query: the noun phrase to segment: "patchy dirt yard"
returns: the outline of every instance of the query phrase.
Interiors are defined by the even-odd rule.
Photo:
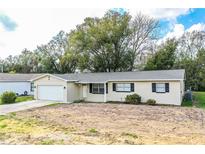
[[[11,114],[8,116],[0,116],[0,144],[205,144],[205,110],[194,108],[181,107],[161,106],[115,104],[78,103],[80,104],[61,104],[39,108]]]

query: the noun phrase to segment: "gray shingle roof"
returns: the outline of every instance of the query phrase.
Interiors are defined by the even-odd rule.
[[[14,73],[16,74],[8,73],[0,73],[0,82],[3,81],[30,81],[30,80],[39,76],[44,75],[42,74],[18,74]]]
[[[90,83],[103,82],[110,81],[136,80],[183,80],[185,76],[185,70],[183,69],[179,69],[177,70],[165,70],[149,71],[145,71],[127,72],[113,72],[105,73],[107,72],[101,73],[82,73],[64,74],[55,74],[55,76],[56,76],[69,81],[77,81],[81,83]]]
[[[185,76],[185,71],[184,69],[180,69],[178,70],[164,70],[150,71],[146,71],[126,72],[113,72],[93,73],[82,73],[62,74],[53,74],[56,76],[65,80],[70,81],[76,81],[80,83],[99,83],[109,81],[114,81],[139,80],[143,81],[144,80],[183,80]],[[37,78],[43,75],[44,74],[14,74],[4,73],[0,73],[0,81],[29,81],[35,78]]]

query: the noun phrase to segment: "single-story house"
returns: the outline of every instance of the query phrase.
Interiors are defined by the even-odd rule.
[[[33,95],[34,90],[33,88],[34,86],[32,82],[31,83],[31,79],[35,78],[42,75],[43,74],[19,74],[13,73],[15,74],[9,73],[0,73],[0,96],[3,92],[8,91],[12,91],[19,95]]]
[[[61,74],[46,74],[37,77],[32,80],[34,83],[34,95],[35,99],[44,100],[49,100],[67,102],[69,103],[78,100],[82,100],[92,102],[98,102],[121,101],[125,101],[125,96],[135,93],[139,94],[141,96],[142,102],[146,102],[149,99],[155,99],[158,104],[164,104],[181,105],[184,93],[185,70],[181,69],[179,70],[167,70],[147,71],[125,72],[94,73],[85,73]]]

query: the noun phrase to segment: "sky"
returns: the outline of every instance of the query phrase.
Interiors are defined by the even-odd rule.
[[[76,27],[76,25],[81,24],[86,17],[102,17],[108,9],[99,8],[93,9],[95,8],[83,8],[79,9],[69,8],[31,8],[30,9],[24,8],[9,8],[7,9],[0,9],[0,58],[5,58],[10,55],[16,55],[20,54],[23,49],[26,48],[30,50],[34,50],[38,45],[45,44],[54,36],[61,30],[68,32]],[[122,8],[116,10],[122,11],[124,10],[129,11],[133,17],[139,11],[143,13],[159,20],[161,28],[160,35],[162,40],[169,38],[182,36],[184,32],[196,30],[203,31],[205,30],[205,9],[201,9],[193,8],[195,9],[181,8],[160,9],[155,8],[151,9],[132,9]]]

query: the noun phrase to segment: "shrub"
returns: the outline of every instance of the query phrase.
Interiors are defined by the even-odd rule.
[[[41,141],[40,140],[40,144],[45,145],[51,145],[55,144],[55,140],[45,139]]]
[[[0,115],[0,121],[5,120],[7,117],[4,115]]]
[[[11,92],[7,91],[3,93],[1,97],[1,101],[3,105],[4,104],[15,103],[15,101],[17,97],[15,93],[10,91]]]
[[[94,128],[92,128],[88,131],[91,133],[97,133],[98,131]]]
[[[127,95],[125,99],[126,103],[134,104],[138,104],[141,103],[141,97],[137,94],[130,94],[132,95]]]
[[[1,124],[0,127],[2,129],[8,126],[5,124]]]
[[[73,101],[73,103],[81,103],[85,101],[83,100],[77,100]]]
[[[138,136],[136,134],[132,133],[126,133],[124,132],[120,135],[125,136],[126,136],[134,138],[138,138]]]
[[[149,105],[155,105],[156,104],[156,100],[152,99],[148,99],[146,103]]]

